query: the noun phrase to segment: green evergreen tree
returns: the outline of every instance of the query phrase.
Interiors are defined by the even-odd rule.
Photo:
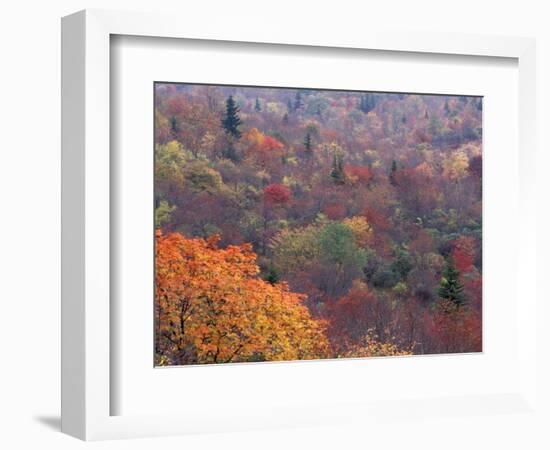
[[[397,171],[397,165],[396,160],[392,160],[392,162],[389,175],[389,180],[391,185],[396,186],[397,184],[395,176]]]
[[[289,118],[288,113],[285,113],[283,116],[282,121],[284,125],[287,125],[289,121]]]
[[[331,177],[336,184],[344,184],[346,180],[345,173],[343,167],[343,157],[340,152],[335,152],[333,156],[332,168],[330,174]]]
[[[242,124],[242,122],[239,116],[239,111],[240,111],[233,98],[231,94],[226,101],[226,112],[225,116],[222,120],[222,126],[227,134],[235,139],[239,139],[241,136],[241,132],[238,127]]]
[[[180,130],[177,118],[176,116],[172,116],[170,119],[170,131],[173,137],[177,136],[180,131]]]
[[[441,279],[438,291],[438,296],[443,299],[453,302],[457,309],[466,304],[466,300],[463,292],[464,288],[459,279],[460,273],[454,266],[450,260],[448,260]]]
[[[360,97],[359,108],[362,112],[366,114],[373,110],[375,108],[376,104],[376,99],[373,93],[368,93]]]
[[[311,133],[309,132],[307,132],[303,144],[305,148],[306,152],[306,153],[309,157],[312,153],[312,148],[313,148],[312,144]]]
[[[274,266],[270,264],[264,277],[264,280],[268,282],[273,285],[277,283],[280,279],[280,275],[278,271]]]
[[[374,94],[369,94],[368,99],[369,97],[368,106],[369,111],[371,111],[375,108],[376,104],[376,98]]]
[[[261,106],[258,98],[256,98],[255,105],[255,109],[257,112],[261,112]]]

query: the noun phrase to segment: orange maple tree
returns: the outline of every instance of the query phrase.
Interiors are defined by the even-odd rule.
[[[253,128],[246,133],[243,140],[247,148],[246,152],[249,157],[262,167],[271,167],[278,162],[279,162],[283,154],[284,145],[278,140],[268,135],[265,135],[256,128]]]
[[[258,278],[259,268],[256,263],[256,256],[249,244],[218,249],[218,238],[200,239],[189,239],[178,233],[164,234],[160,231],[156,231],[156,364],[191,364],[251,361],[308,359],[327,357],[328,344],[325,334],[326,323],[312,318],[303,303],[305,296],[289,291],[285,282],[273,285]]]

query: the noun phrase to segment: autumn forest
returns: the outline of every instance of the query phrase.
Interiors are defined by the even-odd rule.
[[[478,97],[324,90],[155,83],[155,362],[156,366],[476,352],[482,351],[482,99]]]

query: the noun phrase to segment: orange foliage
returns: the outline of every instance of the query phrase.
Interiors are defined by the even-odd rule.
[[[270,136],[265,135],[256,128],[253,128],[244,134],[244,141],[247,145],[247,150],[248,156],[264,167],[272,164],[280,160],[284,146],[280,141]]]
[[[284,147],[282,143],[276,139],[270,136],[264,136],[262,147],[263,150],[270,152],[283,149],[283,147]]]
[[[367,166],[355,166],[347,165],[344,169],[351,182],[368,185],[372,178],[372,170]]]
[[[348,177],[353,183],[357,183],[361,184],[368,185],[372,178],[373,174],[371,170],[368,166],[361,166],[345,165],[345,172]]]
[[[218,238],[202,239],[189,239],[178,233],[164,235],[158,230],[156,236],[156,351],[158,364],[181,364],[322,358],[327,356],[328,344],[324,334],[325,322],[313,320],[303,303],[305,296],[291,292],[285,283],[272,285],[258,278],[259,269],[250,245],[232,246],[222,249],[217,247]]]

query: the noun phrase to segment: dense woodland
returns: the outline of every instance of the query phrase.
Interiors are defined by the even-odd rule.
[[[482,270],[482,99],[473,97],[193,85],[159,83],[155,84],[156,364],[166,365],[468,352],[481,352]]]

